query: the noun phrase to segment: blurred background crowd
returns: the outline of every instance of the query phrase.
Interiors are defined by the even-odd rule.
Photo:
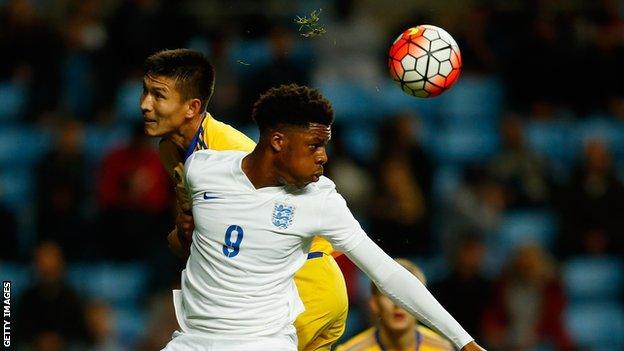
[[[15,327],[13,340],[27,350],[157,350],[165,344],[176,327],[169,290],[178,283],[181,264],[167,251],[165,236],[173,226],[172,187],[159,162],[155,141],[143,136],[139,103],[143,59],[162,48],[189,47],[206,53],[217,67],[216,92],[208,108],[214,117],[258,137],[249,117],[252,103],[267,87],[292,82],[318,87],[332,102],[337,113],[327,171],[368,233],[391,255],[410,258],[419,264],[429,278],[431,290],[470,333],[492,350],[624,350],[624,5],[618,0],[582,1],[497,0],[380,2],[372,0],[255,1],[83,0],[0,0],[0,278],[13,281]],[[457,85],[440,97],[428,101],[407,96],[390,80],[386,67],[386,51],[402,30],[424,23],[440,26],[456,37],[465,65]],[[345,257],[339,258],[349,287],[351,306],[346,338],[372,323],[366,307],[369,283]],[[304,37],[293,20],[320,8],[325,35]]]

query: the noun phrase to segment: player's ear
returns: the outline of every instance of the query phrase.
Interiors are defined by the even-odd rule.
[[[374,315],[378,315],[379,313],[379,307],[377,299],[375,294],[373,294],[369,297],[368,302],[369,308]]]
[[[270,143],[271,147],[275,152],[279,152],[282,151],[285,145],[284,145],[286,141],[285,139],[285,135],[281,132],[276,131],[272,131],[270,135]]]
[[[194,98],[189,101],[186,116],[187,118],[191,118],[196,115],[201,114],[203,113],[201,100],[197,98]]]

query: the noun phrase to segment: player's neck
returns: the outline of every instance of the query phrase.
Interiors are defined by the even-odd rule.
[[[266,187],[278,186],[282,185],[280,182],[280,177],[272,162],[271,157],[266,150],[258,146],[248,155],[243,159],[241,164],[242,170],[255,188],[258,189]]]
[[[188,149],[203,120],[204,116],[203,114],[194,117],[181,126],[177,133],[174,133],[169,136],[169,139],[181,149],[184,150]]]
[[[379,338],[385,350],[409,351],[413,350],[417,350],[416,345],[415,331],[410,332],[394,333],[380,326],[379,333]]]

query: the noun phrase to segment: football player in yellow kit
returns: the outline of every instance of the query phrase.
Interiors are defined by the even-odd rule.
[[[423,325],[419,325],[416,319],[406,311],[394,304],[392,300],[381,293],[375,285],[371,283],[371,296],[369,302],[369,306],[374,315],[378,320],[378,325],[362,332],[337,347],[335,351],[382,351],[386,350],[407,351],[451,351],[455,350],[451,342]],[[405,259],[396,259],[396,261],[419,279],[425,285],[426,279],[423,272],[413,263]]]
[[[187,258],[190,247],[193,227],[190,203],[184,182],[184,160],[195,151],[204,149],[252,151],[255,143],[238,130],[213,118],[206,110],[214,89],[214,69],[205,56],[198,52],[186,49],[160,51],[147,58],[144,66],[143,89],[140,101],[146,135],[161,138],[159,149],[162,163],[175,185],[178,213],[175,227],[168,236],[169,246],[179,257]],[[344,331],[348,308],[347,292],[343,276],[333,257],[331,244],[318,236],[313,242],[306,262],[295,276],[295,282],[306,310],[295,320],[299,350],[328,350]]]

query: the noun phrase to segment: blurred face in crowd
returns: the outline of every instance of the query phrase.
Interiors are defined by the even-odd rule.
[[[283,133],[273,133],[271,142],[274,149],[279,149],[280,155],[277,160],[277,166],[281,173],[282,181],[286,184],[293,185],[301,188],[312,182],[318,181],[323,172],[323,166],[328,160],[326,148],[331,136],[330,127],[328,126],[316,123],[311,123],[309,127],[289,127],[285,129]]]
[[[380,328],[392,334],[398,334],[408,332],[412,333],[416,325],[416,318],[403,309],[395,304],[392,300],[381,293],[377,292],[371,298],[369,302],[370,307],[373,312],[379,319]]]
[[[199,99],[191,99],[184,101],[176,85],[175,79],[162,76],[154,76],[147,74],[143,80],[143,91],[140,101],[140,105],[143,116],[145,133],[152,137],[160,137],[169,135],[173,133],[177,133],[187,118],[191,118],[196,112],[198,101],[201,106]]]
[[[45,283],[53,284],[60,281],[62,277],[64,269],[64,259],[61,250],[58,245],[51,242],[45,242],[38,247],[35,251],[34,259],[35,267],[40,279]]]

